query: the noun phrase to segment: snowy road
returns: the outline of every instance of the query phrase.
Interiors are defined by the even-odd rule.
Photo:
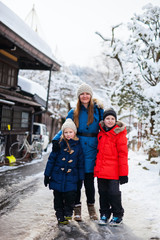
[[[27,197],[30,193],[35,191],[36,190],[39,179],[39,173],[44,169],[45,165],[45,161],[40,160],[38,161],[31,162],[25,165],[18,166],[14,169],[8,167],[8,171],[0,172],[0,192],[1,190],[0,197],[0,216],[7,213],[9,211],[13,209],[19,202],[21,198],[25,198],[25,196]]]
[[[159,224],[154,224],[159,218],[159,212],[160,208],[158,204],[159,196],[156,191],[157,188],[152,186],[152,182],[155,186],[155,181],[153,182],[155,174],[151,175],[152,181],[150,182],[148,172],[143,172],[141,168],[137,167],[136,162],[130,162],[131,168],[133,169],[130,174],[130,183],[126,184],[122,187],[123,204],[125,211],[124,222],[122,226],[116,228],[104,226],[99,226],[94,222],[90,220],[88,215],[85,196],[83,187],[82,196],[82,212],[83,222],[78,224],[78,223],[72,220],[68,226],[58,227],[55,215],[53,209],[53,201],[52,192],[43,186],[43,174],[45,163],[47,159],[47,155],[44,155],[45,160],[33,164],[29,166],[24,166],[23,169],[19,168],[9,172],[5,172],[5,179],[6,183],[5,188],[2,187],[3,182],[1,177],[4,173],[0,173],[0,191],[1,206],[0,225],[0,240],[62,240],[66,239],[71,240],[87,240],[85,239],[92,240],[139,240],[160,239]],[[141,187],[139,180],[142,176],[142,172],[144,181],[149,186],[149,181],[150,183],[152,191],[147,197],[151,199],[146,200],[145,192],[149,193],[146,191],[144,182]],[[147,211],[153,203],[156,207],[155,212],[148,213]],[[97,214],[99,209],[98,200],[98,194],[96,194],[96,204]],[[138,182],[135,189],[135,179]],[[159,177],[154,179],[159,181]],[[154,198],[152,200],[152,194],[154,194]]]
[[[51,239],[58,240],[62,240],[66,239],[71,240],[140,240],[141,238],[136,237],[126,225],[124,224],[120,227],[116,227],[100,226],[95,222],[88,220],[90,219],[85,219],[85,221],[78,223],[74,221],[70,221],[69,225],[57,227],[57,228],[54,227],[54,223],[41,237],[35,238],[38,240],[53,240]]]

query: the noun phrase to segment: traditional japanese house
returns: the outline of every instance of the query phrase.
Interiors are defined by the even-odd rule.
[[[50,47],[22,20],[12,11],[1,2],[0,3],[0,133],[6,137],[6,154],[8,154],[8,149],[11,143],[15,141],[19,135],[23,135],[27,130],[30,134],[30,140],[31,138],[33,122],[38,115],[37,120],[41,121],[42,117],[45,113],[49,118],[48,107],[48,102],[50,82],[52,71],[59,71],[60,65],[53,56]],[[22,91],[18,85],[18,73],[20,69],[31,70],[48,70],[48,80],[47,99],[45,104],[30,96],[28,96]]]

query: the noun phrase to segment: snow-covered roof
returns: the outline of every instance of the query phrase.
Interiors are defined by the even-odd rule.
[[[46,43],[46,42],[41,39],[36,32],[35,32],[19,17],[12,11],[6,6],[1,2],[0,3],[0,21],[22,38],[29,43],[38,50],[44,54],[49,58],[57,63],[57,61],[54,57],[51,49]]]
[[[18,84],[21,88],[22,91],[29,93],[33,95],[35,95],[35,94],[39,96],[39,97],[45,101],[47,100],[47,92],[43,86],[33,81],[21,76],[18,76]]]

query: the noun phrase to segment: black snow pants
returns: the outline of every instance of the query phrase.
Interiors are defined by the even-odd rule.
[[[95,192],[94,181],[94,177],[93,173],[85,173],[85,177],[84,182],[85,192],[87,200],[87,204],[94,204],[95,202]],[[79,181],[77,185],[77,194],[75,204],[77,205],[81,204],[81,192],[82,186],[83,181]]]
[[[111,214],[112,213],[114,217],[123,217],[124,211],[121,201],[121,193],[119,189],[119,180],[115,180],[105,179],[98,178],[98,190],[99,194],[100,212],[101,216],[105,214],[107,218],[110,218]]]
[[[56,212],[56,215],[57,219],[64,219],[64,216],[72,216],[73,213],[73,209],[75,204],[76,192],[74,191],[64,192],[60,192],[55,190],[53,191],[54,199],[54,208]]]

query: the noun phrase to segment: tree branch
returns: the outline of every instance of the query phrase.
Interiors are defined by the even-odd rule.
[[[123,24],[121,23],[117,25],[112,27],[112,36],[111,47],[113,45],[114,39],[114,32],[115,28],[117,28],[121,25]]]
[[[99,35],[104,41],[111,41],[111,39],[107,39],[102,36],[99,32],[95,32],[95,34]]]

